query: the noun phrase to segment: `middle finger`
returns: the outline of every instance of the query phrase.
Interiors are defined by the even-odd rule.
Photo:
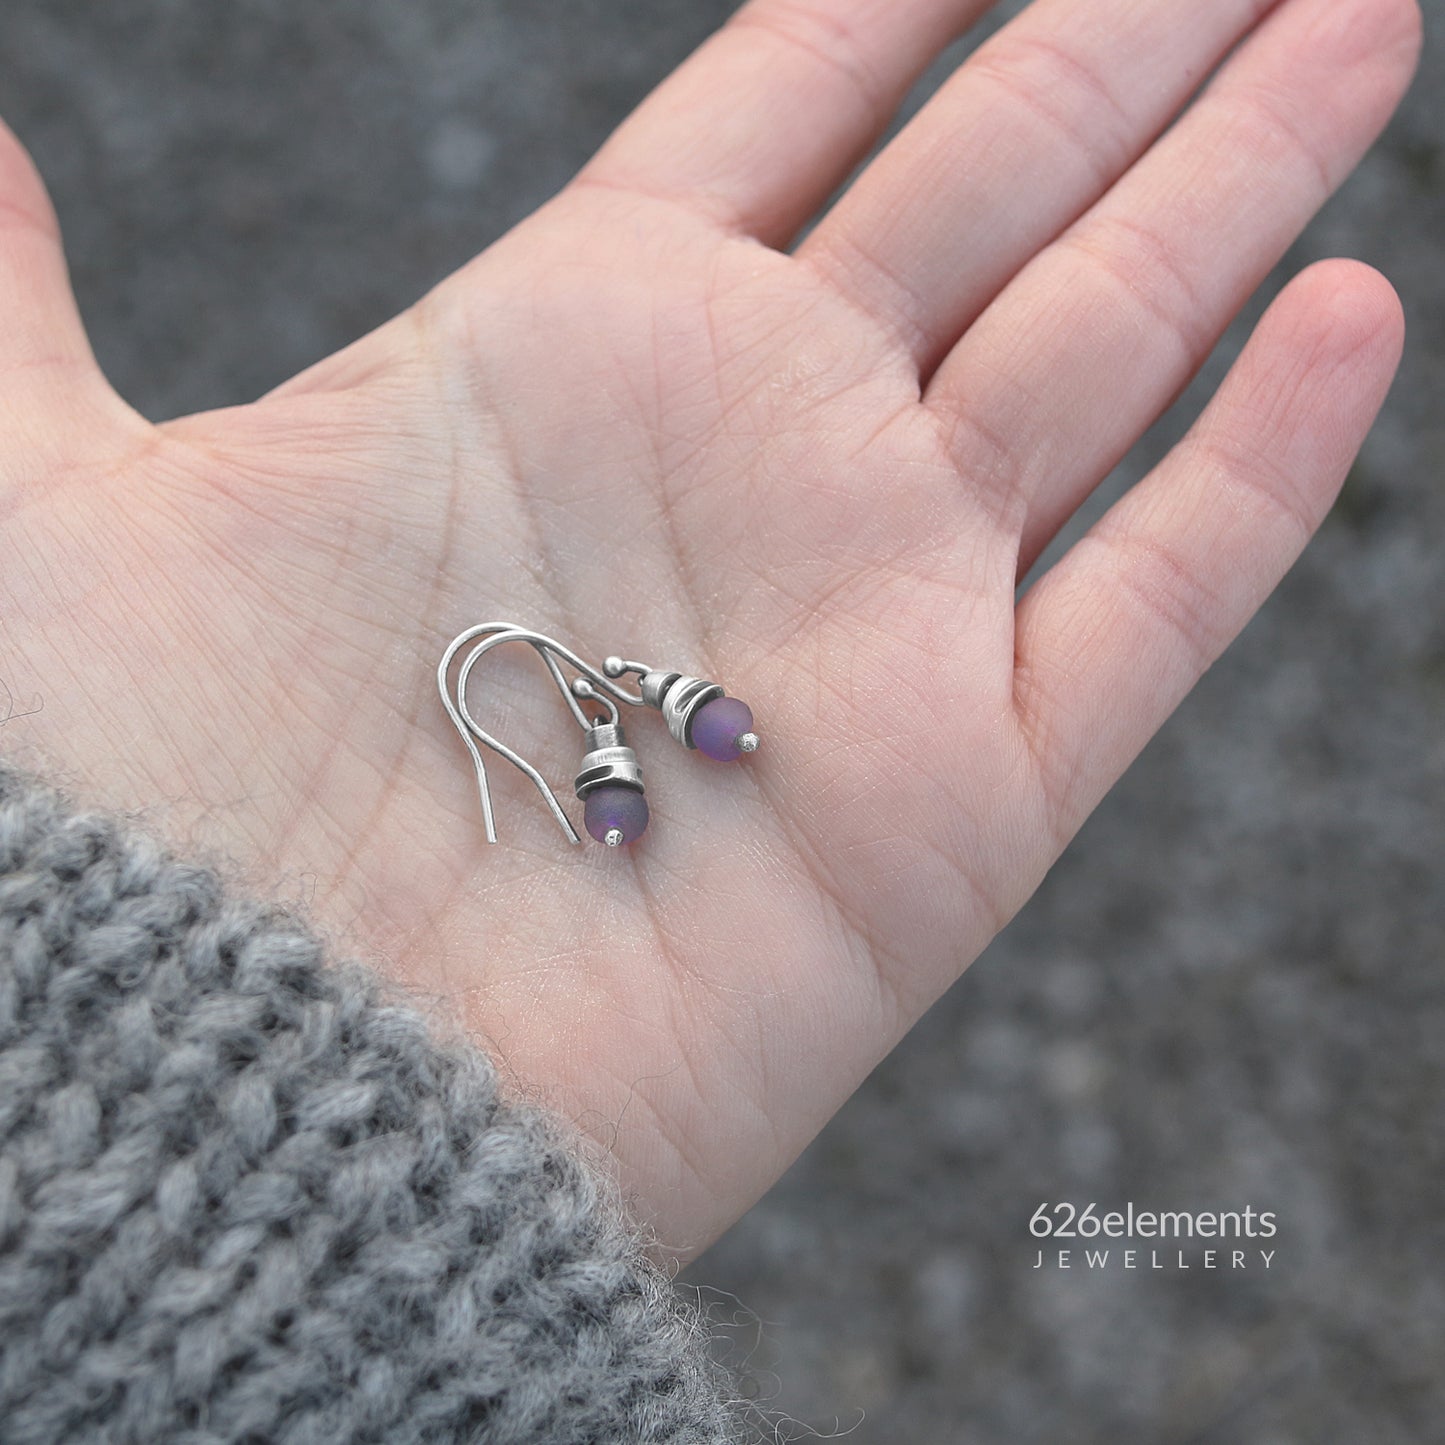
[[[797,254],[896,337],[925,375],[1006,282],[1043,246],[1102,194],[1148,145],[1223,55],[1271,9],[1276,0],[1219,0],[1182,4],[1177,0],[1038,0],[972,56],[869,167],[799,247]]]

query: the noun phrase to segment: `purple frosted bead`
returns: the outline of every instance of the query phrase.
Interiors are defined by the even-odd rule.
[[[608,832],[615,828],[622,833],[622,842],[633,842],[645,831],[649,816],[649,808],[644,793],[634,788],[615,785],[603,785],[595,788],[587,794],[584,804],[584,821],[587,832],[599,842],[606,842]]]
[[[720,761],[730,761],[740,756],[738,738],[753,729],[753,716],[747,704],[736,698],[724,696],[708,701],[693,717],[691,727],[691,738],[696,748],[710,758]]]

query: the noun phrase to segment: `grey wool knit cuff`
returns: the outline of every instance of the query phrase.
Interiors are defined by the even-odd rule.
[[[75,810],[44,783],[0,763],[0,1437],[12,1445],[97,1441],[318,1445],[322,1442],[712,1442],[739,1438],[738,1422],[707,1359],[700,1321],[634,1250],[632,1234],[594,1179],[540,1114],[502,1100],[491,1064],[476,1050],[439,1044],[415,1010],[389,1000],[377,980],[355,965],[331,966],[303,924],[270,906],[229,896],[213,871],[176,861],[142,831],[114,817]]]

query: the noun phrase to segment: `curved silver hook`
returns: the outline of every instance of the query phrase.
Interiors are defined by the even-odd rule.
[[[437,669],[438,690],[449,715],[467,747],[475,768],[488,842],[497,841],[485,764],[474,739],[489,747],[516,766],[534,782],[571,843],[582,842],[546,781],[528,761],[484,730],[471,715],[466,703],[466,688],[473,667],[487,651],[505,642],[526,642],[538,651],[579,725],[586,731],[596,724],[583,711],[553,654],[558,654],[594,685],[582,695],[605,706],[613,723],[619,719],[615,699],[637,706],[645,705],[641,695],[633,696],[556,639],[506,621],[474,625],[460,633],[447,648]],[[454,697],[447,686],[448,671],[459,650],[477,638],[483,638],[461,662]]]

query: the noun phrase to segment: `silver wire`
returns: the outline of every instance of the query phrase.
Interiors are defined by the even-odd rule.
[[[446,649],[437,671],[438,689],[446,710],[468,749],[475,769],[488,842],[497,842],[489,784],[478,740],[518,767],[535,784],[571,843],[582,842],[545,779],[527,760],[484,730],[472,715],[466,703],[466,690],[472,669],[486,652],[506,642],[526,642],[540,655],[578,724],[586,731],[596,724],[581,708],[557,661],[559,655],[594,685],[585,696],[607,708],[610,722],[618,722],[617,701],[644,707],[643,697],[630,693],[557,640],[509,621],[477,624],[461,632]],[[459,669],[454,696],[448,686],[448,674],[456,654],[468,643],[483,638],[463,660]]]

